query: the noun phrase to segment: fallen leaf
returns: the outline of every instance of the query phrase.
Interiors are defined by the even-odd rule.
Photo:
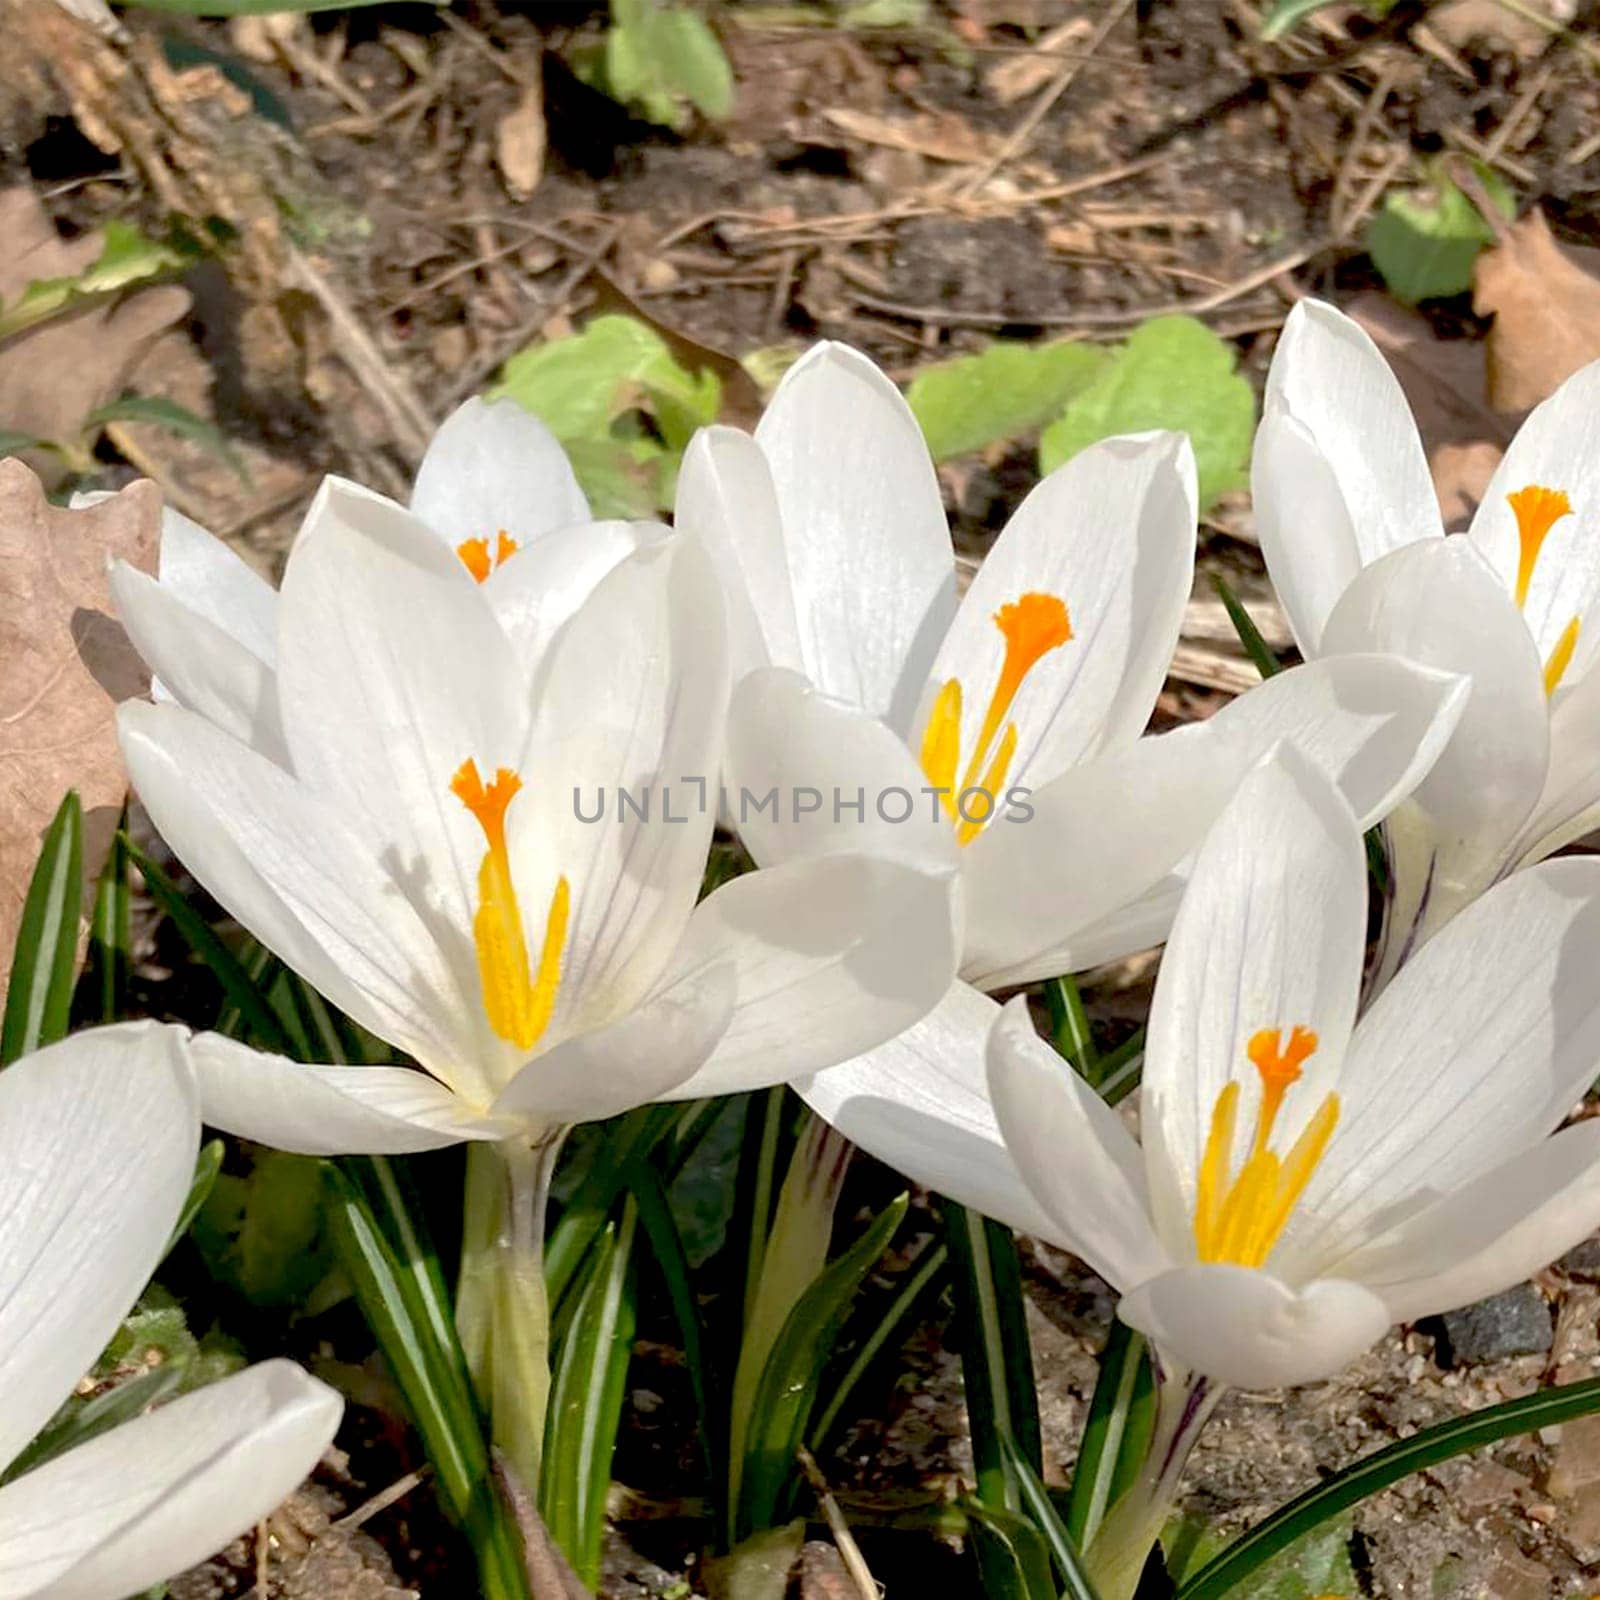
[[[84,811],[85,894],[89,893],[109,847],[127,787],[115,730],[114,707],[148,689],[148,674],[114,615],[108,584],[108,557],[119,557],[149,572],[155,569],[161,519],[161,494],[154,483],[142,481],[85,510],[52,507],[38,478],[18,460],[2,460],[0,469],[0,666],[0,904],[0,982],[9,971],[17,925],[42,834],[67,789],[77,789]]]
[[[994,151],[995,139],[952,113],[925,112],[906,118],[883,117],[846,107],[826,109],[824,119],[845,136],[858,142],[911,152],[935,160],[958,164],[971,164],[987,159]]]
[[[1495,319],[1488,336],[1488,397],[1494,408],[1504,411],[1525,411],[1549,396],[1566,378],[1600,356],[1600,279],[1588,264],[1600,259],[1596,252],[1574,253],[1556,241],[1541,211],[1535,209],[1507,229],[1497,244],[1479,256],[1475,268],[1474,310]]]
[[[1571,8],[1532,0],[1515,11],[1496,0],[1448,0],[1430,8],[1426,22],[1429,30],[1453,48],[1462,51],[1485,41],[1507,47],[1524,59],[1538,57],[1550,46],[1554,33],[1573,19]]]
[[[122,393],[129,373],[153,342],[186,315],[191,301],[187,291],[175,285],[159,285],[88,303],[39,323],[0,343],[0,431],[14,431],[42,440],[76,441],[89,414]],[[30,189],[21,187],[0,191],[0,304],[14,303],[34,282],[78,276],[100,257],[104,241],[97,233],[66,242]],[[22,457],[52,486],[66,475],[66,464],[53,452],[32,451]]]
[[[1094,31],[1094,23],[1089,17],[1075,17],[1061,24],[1039,39],[1032,50],[1011,56],[991,67],[983,80],[991,96],[1004,106],[1009,106],[1043,88],[1062,70],[1073,48],[1082,44]]]
[[[542,177],[546,145],[546,127],[541,82],[536,76],[524,89],[516,107],[501,117],[496,127],[495,142],[496,160],[509,193],[516,199],[524,200],[531,196]]]

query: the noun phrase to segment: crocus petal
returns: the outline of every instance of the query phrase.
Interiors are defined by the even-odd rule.
[[[332,1439],[343,1411],[339,1395],[288,1361],[274,1360],[250,1368],[117,1427],[0,1488],[0,1600],[124,1600],[210,1556],[272,1512],[310,1472]]]
[[[1449,1192],[1548,1135],[1580,1098],[1600,1062],[1600,996],[1592,978],[1600,963],[1600,861],[1571,858],[1543,863],[1508,879],[1463,911],[1409,960],[1361,1021],[1340,1082],[1340,1126],[1290,1223],[1285,1246],[1301,1245],[1318,1262],[1335,1259],[1353,1244],[1389,1228],[1426,1201]]]
[[[502,1138],[516,1131],[515,1124],[476,1114],[460,1097],[426,1073],[413,1068],[306,1064],[254,1049],[215,1033],[199,1034],[188,1044],[206,1124],[274,1148],[303,1155],[398,1154],[437,1149],[466,1140]]]
[[[1519,866],[1535,863],[1600,827],[1600,669],[1595,669],[1557,693],[1552,702],[1550,717],[1550,758],[1543,791],[1512,849]]]
[[[1326,652],[1385,651],[1436,669],[1471,675],[1471,692],[1451,742],[1413,793],[1413,805],[1424,814],[1440,860],[1436,881],[1472,877],[1497,865],[1540,795],[1549,760],[1549,722],[1540,660],[1513,604],[1469,540],[1452,538],[1412,545],[1368,566],[1346,592],[1328,620],[1322,644]]]
[[[1049,1240],[1081,1257],[1114,1287],[1127,1288],[1159,1275],[1174,1264],[1155,1233],[1149,1212],[1142,1155],[1119,1115],[1035,1032],[1024,997],[1016,997],[1004,1008],[991,1029],[987,1049],[988,1079],[996,1117],[1008,1149],[1043,1210],[1055,1224]]]
[[[788,564],[783,523],[770,468],[762,449],[751,436],[728,426],[700,428],[685,451],[676,489],[674,525],[704,542],[723,586],[729,627],[732,670],[735,683],[747,672],[771,664],[799,668],[802,664],[794,591]]]
[[[1025,982],[1126,955],[1165,937],[1160,915],[1174,910],[1180,883],[1172,881],[1247,771],[1280,740],[1291,740],[1310,761],[1334,777],[1362,827],[1370,826],[1418,783],[1450,736],[1466,698],[1462,680],[1386,656],[1344,656],[1288,670],[1237,698],[1211,719],[1152,738],[1067,773],[1028,799],[1032,818],[1013,812],[988,828],[965,852],[969,947],[963,976],[989,989]]]
[[[1363,962],[1367,899],[1361,830],[1331,778],[1286,744],[1247,776],[1201,848],[1164,956],[1149,1019],[1141,1099],[1141,1123],[1150,1189],[1163,1237],[1175,1254],[1191,1242],[1199,1173],[1220,1095],[1229,1083],[1240,1084],[1242,1106],[1254,1107],[1261,1085],[1247,1047],[1261,1030],[1309,1030],[1315,1037],[1315,1050],[1285,1094],[1274,1147],[1287,1151],[1335,1082],[1355,1016]],[[1241,1161],[1252,1123],[1241,1113],[1229,1156],[1229,1171]]]
[[[861,1148],[908,1177],[1030,1235],[1050,1238],[1056,1226],[1034,1197],[1000,1135],[985,1078],[984,1053],[990,1026],[999,1013],[998,1004],[959,981],[932,1013],[892,1041],[864,1055],[792,1085],[812,1110]]]
[[[1193,455],[1186,438],[1169,432],[1106,440],[1085,450],[1044,479],[1023,501],[973,579],[933,667],[925,701],[950,678],[962,684],[962,752],[974,751],[1007,650],[996,617],[1026,594],[1045,596],[1064,605],[1072,636],[1037,659],[1017,692],[1007,719],[1017,727],[1017,744],[1007,781],[1037,788],[1097,751],[1128,743],[1143,731],[1171,659],[1192,582],[1197,508]]]
[[[9,1463],[50,1417],[102,1351],[163,1256],[192,1177],[200,1126],[194,1084],[181,1056],[181,1031],[148,1022],[87,1031],[19,1060],[0,1075],[0,1393],[0,1462]],[[0,1562],[11,1553],[0,1536]]]
[[[727,649],[718,585],[704,552],[693,540],[664,530],[616,566],[557,635],[540,674],[526,754],[521,764],[528,782],[507,824],[510,854],[535,949],[558,874],[569,884],[570,914],[552,1042],[563,1031],[599,1027],[651,989],[670,958],[698,894],[715,813],[715,786],[727,709]]]
[[[1393,1321],[1410,1321],[1450,1310],[1519,1284],[1589,1236],[1600,1223],[1600,1121],[1590,1119],[1542,1141],[1420,1211],[1382,1239],[1358,1249],[1339,1266],[1340,1273],[1360,1280],[1383,1296]]]
[[[517,1120],[531,1136],[576,1123],[609,1117],[668,1095],[703,1063],[729,1024],[737,978],[727,963],[684,973],[610,1024],[567,1040],[533,1059],[509,1083],[492,1106],[493,1116]]]
[[[159,581],[187,608],[223,630],[270,667],[276,657],[278,595],[271,585],[232,549],[195,522],[170,508],[164,510],[158,566]]]
[[[948,530],[934,468],[919,427],[899,391],[867,358],[839,344],[821,344],[789,370],[767,407],[754,436],[768,460],[782,518],[804,669],[820,688],[905,727],[926,667],[954,608],[954,566]]]
[[[820,692],[799,674],[782,668],[765,668],[747,675],[735,691],[730,708],[725,769],[727,813],[754,859],[763,865],[829,852],[879,850],[953,867],[960,855],[953,827],[901,737],[876,716]]]
[[[1277,1388],[1318,1381],[1332,1375],[1380,1339],[1391,1323],[1383,1299],[1359,1284],[1340,1280],[1317,1280],[1296,1289],[1264,1271],[1224,1264],[1183,1266],[1150,1281],[1124,1296],[1118,1310],[1123,1321],[1149,1338],[1168,1360],[1227,1385],[1248,1389]]]
[[[348,1014],[380,1036],[430,1064],[456,1064],[470,1047],[471,1035],[453,1019],[464,1013],[464,993],[444,963],[435,939],[393,879],[379,866],[374,849],[352,833],[340,814],[263,757],[181,708],[129,702],[118,711],[121,743],[131,780],[158,830],[199,882],[269,949]]]
[[[736,975],[736,995],[728,1029],[705,1064],[670,1095],[673,1099],[700,1098],[764,1087],[839,1064],[894,1038],[934,1009],[954,977],[959,955],[950,870],[927,872],[880,856],[843,854],[800,860],[742,876],[718,889],[695,909],[675,964],[682,969],[727,964]]]
[[[1443,532],[1438,506],[1421,440],[1400,384],[1370,337],[1357,323],[1326,303],[1304,300],[1291,311],[1271,364],[1264,405],[1265,413],[1286,412],[1303,426],[1327,462],[1339,486],[1344,514],[1328,516],[1328,504],[1320,496],[1303,507],[1306,516],[1298,528],[1287,519],[1283,534],[1313,547],[1354,534],[1361,566],[1408,543]],[[1302,508],[1293,499],[1268,507],[1273,518],[1293,519]]]
[[[167,698],[209,720],[280,765],[289,765],[278,712],[276,678],[272,667],[229,632],[184,603],[172,589],[120,560],[111,568],[110,585],[118,615],[139,654],[165,688]]]
[[[473,398],[458,406],[433,435],[419,467],[409,504],[414,514],[431,527],[451,551],[468,539],[485,539],[492,553],[501,532],[525,548],[550,531],[589,520],[589,507],[564,451],[547,426],[510,398],[491,401]]]
[[[1600,363],[1593,363],[1577,372],[1529,414],[1495,471],[1471,526],[1469,537],[1499,577],[1506,593],[1515,595],[1522,554],[1517,518],[1508,497],[1533,485],[1567,494],[1572,510],[1549,528],[1538,550],[1522,611],[1541,660],[1548,660],[1574,618],[1581,622],[1577,642],[1567,673],[1572,680],[1585,673],[1600,651],[1600,616],[1595,615],[1600,593],[1600,388]]]

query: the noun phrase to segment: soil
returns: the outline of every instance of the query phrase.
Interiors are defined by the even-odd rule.
[[[321,476],[330,470],[403,494],[431,426],[527,343],[619,307],[651,319],[685,357],[725,375],[732,419],[749,422],[759,401],[737,358],[826,336],[862,346],[897,376],[999,336],[1116,339],[1149,315],[1187,308],[1231,341],[1257,384],[1288,306],[1308,292],[1343,300],[1379,286],[1362,239],[1383,192],[1450,151],[1481,158],[1574,243],[1600,244],[1600,86],[1594,0],[1569,1],[1545,26],[1484,0],[1398,1],[1382,20],[1338,6],[1267,45],[1251,0],[931,0],[918,24],[858,30],[838,25],[838,10],[710,0],[739,88],[732,118],[674,134],[640,120],[580,81],[571,64],[604,28],[604,7],[582,3],[387,5],[304,18],[209,21],[127,10],[125,40],[99,38],[47,0],[0,0],[0,185],[30,183],[68,235],[124,219],[159,237],[177,217],[226,232],[228,246],[186,276],[193,312],[145,356],[130,386],[176,398],[224,431],[250,470],[247,483],[201,444],[142,423],[121,424],[99,446],[102,482],[153,474],[176,503],[272,570]],[[1442,1416],[1600,1369],[1600,1292],[1577,1270],[1540,1281],[1557,1325],[1553,1351],[1450,1370],[1431,1329],[1398,1331],[1335,1381],[1284,1394],[1228,1400],[1195,1459],[1187,1503],[1230,1529],[1245,1526],[1334,1468]],[[1356,1514],[1358,1566],[1367,1595],[1533,1597],[1586,1592],[1600,1582],[1600,1437],[1583,1423],[1556,1437],[1518,1440],[1399,1485]],[[244,1592],[263,1573],[272,1596],[460,1595],[467,1570],[421,1484],[365,1515],[417,1463],[364,1343],[304,1353],[358,1398],[345,1448],[263,1534],[172,1585],[176,1600]],[[890,1595],[971,1579],[936,1536],[892,1526],[947,1496],[969,1470],[957,1365],[939,1312],[911,1340],[824,1467]],[[685,1378],[667,1335],[638,1347],[622,1441],[607,1595],[667,1595],[694,1583],[694,1528],[682,1522]],[[1112,1310],[1110,1291],[1065,1257],[1030,1250],[1028,1285],[1051,1479],[1067,1471]],[[1253,677],[1202,580],[1160,713],[1162,724],[1206,714]],[[976,559],[1036,476],[1030,442],[944,469],[959,548]],[[1227,574],[1278,648],[1289,636],[1268,594],[1242,496],[1232,496],[1206,519],[1201,569]],[[1142,1015],[1149,960],[1098,975],[1089,990],[1094,1020],[1114,1042]],[[532,195],[516,195],[502,151],[508,118],[542,103],[547,146]],[[185,966],[171,930],[153,930],[139,978],[154,1010],[184,1010],[169,975]],[[1430,307],[1423,333],[1476,360],[1483,327],[1465,298]]]

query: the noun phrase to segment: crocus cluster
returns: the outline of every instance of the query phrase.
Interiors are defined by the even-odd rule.
[[[54,1374],[74,1381],[159,1256],[199,1119],[287,1151],[405,1153],[468,1140],[513,1174],[493,1236],[569,1126],[642,1104],[788,1083],[846,1136],[935,1190],[1075,1252],[1107,1280],[1193,1412],[1224,1385],[1277,1386],[1325,1377],[1395,1324],[1513,1284],[1600,1224],[1600,1138],[1592,1121],[1558,1132],[1600,1066],[1600,864],[1546,858],[1600,819],[1600,562],[1588,494],[1600,368],[1583,372],[1534,415],[1509,452],[1468,535],[1445,536],[1399,387],[1363,333],[1331,308],[1308,303],[1292,315],[1270,377],[1253,484],[1262,546],[1305,658],[1199,724],[1148,732],[1195,576],[1196,468],[1186,439],[1162,432],[1103,440],[1049,475],[1020,506],[962,596],[933,464],[902,395],[863,355],[823,344],[789,370],[754,433],[706,428],[684,458],[674,525],[596,521],[550,433],[510,402],[468,402],[434,437],[408,506],[331,478],[313,502],[276,591],[202,528],[170,514],[157,577],[116,569],[120,615],[155,676],[153,701],[121,708],[122,745],[139,799],[187,870],[263,945],[394,1052],[391,1066],[294,1062],[220,1036],[153,1027],[87,1035],[80,1071],[136,1099],[112,1052],[146,1077],[139,1241],[107,1244],[122,1276],[80,1344],[53,1348]],[[1035,1032],[1024,987],[1169,940],[1150,1016],[1137,1133]],[[330,1432],[337,1408],[293,1369],[266,1367],[230,1380],[257,1410],[209,1390],[135,1425],[194,1443],[179,1407],[271,1431],[285,1471]],[[119,1434],[0,1488],[0,1574],[37,1546],[41,1594],[111,1593],[56,1578],[71,1540],[13,1534],[11,1499]],[[1388,848],[1387,936],[1374,972],[1364,973],[1369,871],[1361,835],[1380,825]],[[12,1106],[46,1078],[44,1055],[0,1079],[0,1141],[32,1114]],[[124,1590],[166,1572],[195,1543],[145,1532]],[[734,833],[754,868],[701,895],[716,827]],[[13,1455],[43,1418],[15,1409]]]

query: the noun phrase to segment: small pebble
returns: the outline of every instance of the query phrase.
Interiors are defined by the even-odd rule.
[[[1553,1326],[1549,1306],[1531,1285],[1524,1284],[1442,1316],[1441,1358],[1456,1367],[1487,1363],[1515,1356],[1549,1352],[1553,1342]]]

